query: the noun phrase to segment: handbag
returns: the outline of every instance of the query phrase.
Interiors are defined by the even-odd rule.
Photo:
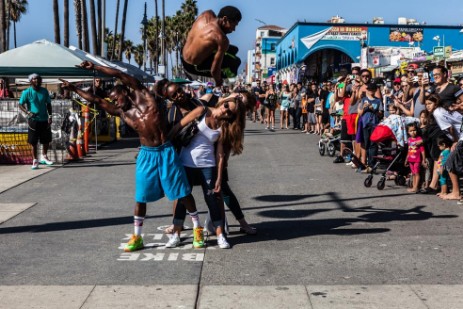
[[[208,108],[204,107],[204,110],[202,114],[196,119],[184,126],[177,134],[176,139],[178,142],[182,147],[186,147],[191,141],[195,135],[199,132],[198,123],[199,125],[199,119],[201,119],[205,114]]]

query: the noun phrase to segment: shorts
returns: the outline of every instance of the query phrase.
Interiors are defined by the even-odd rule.
[[[32,145],[35,145],[40,141],[41,144],[49,144],[52,140],[52,135],[51,128],[48,122],[49,121],[37,121],[30,119],[28,121],[28,143]]]
[[[437,173],[439,177],[439,182],[440,186],[442,186],[447,185],[447,184],[449,181],[449,176],[447,171],[445,170],[444,169],[443,174],[440,174],[438,171]]]
[[[168,142],[160,146],[156,147],[141,146],[137,159],[136,165],[135,186],[135,201],[141,203],[153,202],[158,200],[165,196],[170,200],[176,200],[191,194],[191,188],[188,182],[187,176],[174,148],[170,142]]]
[[[289,106],[280,106],[280,111],[288,111],[289,110]]]
[[[347,129],[347,123],[346,119],[342,119],[341,122],[341,143],[347,143],[352,142],[352,135],[348,134]]]
[[[445,169],[449,172],[451,172],[458,175],[462,175],[463,173],[463,141],[459,141],[456,146],[455,150],[450,153],[445,164]]]
[[[347,134],[351,135],[355,135],[356,133],[356,121],[358,114],[352,114],[348,115],[345,115],[346,119],[347,130]]]
[[[308,113],[308,123],[312,124],[316,124],[316,118],[314,113]]]
[[[415,175],[420,173],[420,168],[421,162],[409,162],[410,169],[412,174]]]
[[[323,110],[322,117],[322,124],[329,124],[330,122],[330,117],[329,112],[330,111],[326,110],[324,112]]]

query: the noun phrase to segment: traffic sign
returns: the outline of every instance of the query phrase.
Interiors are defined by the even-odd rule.
[[[433,47],[433,53],[434,57],[444,57],[444,46],[436,46],[438,47]]]

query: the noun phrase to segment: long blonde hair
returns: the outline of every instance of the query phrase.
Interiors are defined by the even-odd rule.
[[[222,130],[220,135],[219,140],[224,146],[225,151],[231,151],[231,155],[237,155],[241,154],[244,148],[244,133],[246,118],[246,107],[242,100],[235,98],[236,109],[236,113],[232,117],[228,119],[224,119],[221,126]],[[222,105],[224,103],[220,103],[216,106]]]

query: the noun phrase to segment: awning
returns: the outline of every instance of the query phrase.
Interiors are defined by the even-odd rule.
[[[374,69],[379,69],[381,73],[382,72],[391,72],[398,68],[398,66],[396,65],[390,65],[388,66],[381,67],[377,67]]]

